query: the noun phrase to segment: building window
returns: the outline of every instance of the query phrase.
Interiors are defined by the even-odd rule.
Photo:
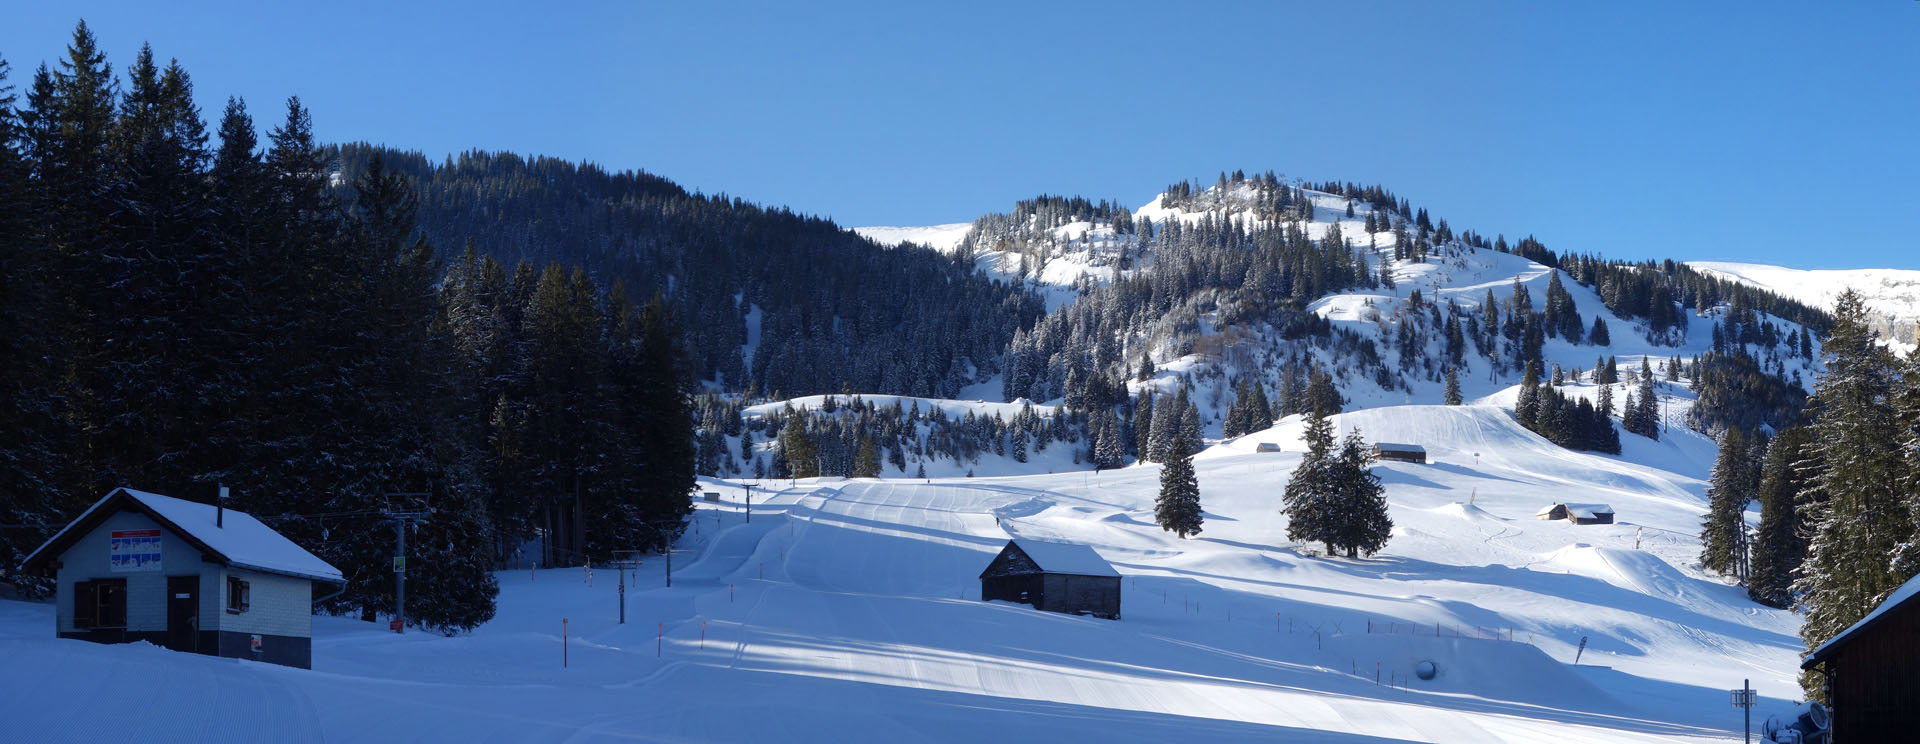
[[[227,579],[227,612],[235,614],[245,612],[250,608],[250,587],[249,582],[230,575]]]
[[[76,582],[74,590],[74,625],[76,629],[113,629],[126,627],[126,579],[103,579],[90,581]]]

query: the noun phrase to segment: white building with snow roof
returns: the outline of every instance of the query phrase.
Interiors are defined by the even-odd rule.
[[[56,578],[57,636],[106,643],[145,641],[175,650],[311,668],[311,626],[314,583],[344,585],[341,572],[246,513],[125,488],[113,490],[26,558],[27,570],[52,571]]]

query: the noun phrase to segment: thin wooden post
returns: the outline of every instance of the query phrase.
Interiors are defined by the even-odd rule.
[[[563,669],[569,667],[568,648],[568,619],[563,618]]]

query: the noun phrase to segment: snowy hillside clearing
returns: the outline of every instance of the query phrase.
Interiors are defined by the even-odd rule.
[[[755,489],[753,523],[744,524],[738,483],[704,481],[723,501],[700,506],[665,589],[658,558],[629,574],[628,623],[620,626],[613,570],[502,571],[500,616],[469,636],[391,635],[373,623],[317,618],[313,672],[51,637],[51,605],[0,601],[0,710],[12,730],[46,742],[160,725],[193,740],[844,740],[850,730],[867,739],[926,741],[1037,741],[1090,736],[1117,741],[1539,742],[1708,741],[1737,733],[1723,690],[1751,676],[1769,708],[1783,707],[1795,689],[1795,618],[1760,606],[1690,566],[1709,446],[1699,438],[1632,442],[1624,459],[1567,452],[1531,435],[1496,408],[1412,406],[1347,413],[1335,425],[1427,446],[1432,465],[1380,465],[1397,527],[1386,552],[1369,560],[1328,559],[1286,541],[1277,497],[1299,456],[1296,421],[1211,449],[1196,462],[1208,521],[1200,537],[1182,542],[1151,523],[1159,467],[1005,478],[768,482]],[[1070,617],[978,600],[978,573],[1010,536],[1091,544],[1125,576],[1122,620]],[[1531,518],[1551,500],[1610,502],[1620,523],[1581,527]],[[1433,682],[1407,679],[1420,660],[1440,666]],[[1279,442],[1282,454],[1252,453],[1257,440]],[[104,696],[141,705],[79,707]],[[1580,666],[1570,665],[1581,637],[1589,640]],[[569,637],[562,668],[562,617]]]

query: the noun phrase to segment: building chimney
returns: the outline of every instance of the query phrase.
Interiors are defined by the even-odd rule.
[[[216,501],[216,527],[223,528],[224,514],[224,502],[228,495],[228,488],[223,485],[219,485],[218,494]]]

